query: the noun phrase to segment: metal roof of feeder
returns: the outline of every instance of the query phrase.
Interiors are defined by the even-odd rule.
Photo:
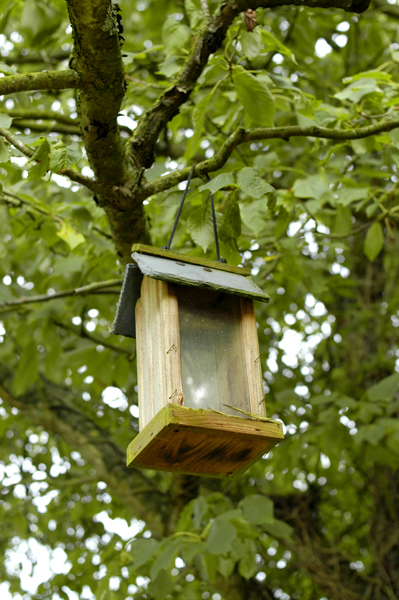
[[[265,302],[269,302],[269,296],[248,277],[250,270],[190,256],[137,243],[132,249],[132,258],[134,262],[127,265],[114,321],[111,329],[112,333],[135,338],[135,305],[140,296],[140,289],[143,275],[156,279],[176,284],[223,292]]]

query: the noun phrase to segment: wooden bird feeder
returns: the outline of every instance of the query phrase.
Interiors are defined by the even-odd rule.
[[[134,264],[128,264],[113,327],[114,333],[136,338],[140,432],[126,450],[128,466],[216,477],[231,477],[238,476],[283,438],[281,423],[266,418],[261,366],[253,300],[268,301],[269,297],[247,277],[249,270],[142,245],[137,245],[132,248]]]

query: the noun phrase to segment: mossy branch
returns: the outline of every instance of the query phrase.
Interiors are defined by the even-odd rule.
[[[61,71],[37,72],[13,75],[6,76],[0,79],[0,95],[6,95],[19,92],[47,90],[52,90],[71,89],[78,88],[80,83],[80,77],[77,72],[70,70],[65,70]]]
[[[198,163],[195,168],[194,175],[201,176],[218,170],[225,164],[235,148],[241,144],[248,142],[273,139],[281,139],[287,141],[292,137],[310,137],[340,141],[363,139],[379,133],[387,132],[399,127],[399,119],[385,119],[372,125],[355,129],[332,129],[314,126],[302,127],[298,126],[284,127],[245,129],[241,127],[237,128],[222,145],[212,158]],[[191,167],[186,168],[157,179],[143,186],[143,199],[155,193],[167,190],[181,182],[187,180]]]
[[[360,12],[365,11],[369,4],[369,0],[231,0],[227,2],[222,2],[217,10],[211,18],[206,18],[195,39],[191,53],[171,86],[164,91],[153,105],[143,116],[133,134],[130,145],[131,154],[137,167],[149,168],[154,160],[154,147],[160,133],[167,123],[177,114],[180,107],[187,101],[195,86],[211,54],[215,53],[221,46],[229,27],[238,15],[250,8],[255,9],[259,7],[270,9],[288,5],[295,5],[326,8],[342,8],[347,11]]]

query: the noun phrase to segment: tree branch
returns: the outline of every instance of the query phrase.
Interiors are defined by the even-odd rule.
[[[304,127],[297,126],[268,128],[257,128],[246,130],[240,127],[235,130],[212,158],[197,164],[194,171],[194,176],[201,176],[220,169],[226,162],[235,148],[239,145],[247,142],[271,139],[281,139],[288,141],[290,137],[311,137],[335,140],[352,140],[365,138],[380,133],[387,132],[399,127],[399,119],[386,120],[372,125],[356,129],[332,129],[314,126]],[[153,194],[166,190],[182,181],[187,180],[191,167],[186,168],[157,179],[143,186],[143,199]]]
[[[45,302],[60,298],[71,296],[84,295],[100,293],[104,293],[104,290],[111,287],[120,286],[123,280],[119,279],[110,280],[101,282],[95,282],[82,287],[73,289],[60,291],[50,295],[45,294],[41,295],[22,297],[12,300],[8,300],[4,302],[0,303],[0,310],[5,309],[5,310],[18,308],[21,306],[33,303]],[[118,293],[120,292],[108,290],[105,293]]]
[[[67,125],[78,127],[78,119],[72,119],[69,115],[65,115],[60,113],[56,111],[36,109],[32,108],[13,108],[0,111],[14,118],[21,119],[50,120]]]
[[[211,54],[215,53],[221,46],[228,29],[238,15],[250,8],[254,9],[261,7],[270,9],[288,5],[328,8],[337,7],[349,11],[360,12],[365,11],[369,4],[369,0],[235,0],[227,2],[222,2],[212,18],[206,20],[200,29],[194,42],[192,50],[183,67],[171,86],[165,90],[154,104],[143,116],[133,134],[130,147],[134,162],[139,167],[149,168],[154,160],[153,150],[160,133],[168,121],[176,115],[181,105],[187,101],[195,86],[197,81]]]
[[[35,151],[33,149],[26,145],[8,130],[0,126],[0,135],[4,137],[8,141],[23,154],[30,159],[34,155]]]
[[[19,92],[46,90],[72,89],[80,87],[80,77],[74,70],[64,70],[62,71],[38,72],[6,76],[0,79],[0,95],[6,95]]]
[[[80,136],[81,132],[79,126],[75,125],[68,125],[60,123],[53,123],[45,119],[42,123],[38,123],[37,121],[29,119],[15,119],[12,124],[12,127],[16,129],[21,130],[29,129],[30,131],[47,132],[54,132],[59,133],[65,135],[75,135]]]

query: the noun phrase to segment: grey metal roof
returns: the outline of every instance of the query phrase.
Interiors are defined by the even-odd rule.
[[[184,261],[184,254],[181,260],[170,259],[154,255],[137,252],[133,252],[132,257],[137,265],[127,264],[124,281],[118,303],[114,322],[111,329],[112,333],[135,338],[135,306],[140,294],[140,288],[143,275],[168,282],[183,285],[197,287],[204,289],[219,290],[227,293],[265,302],[269,302],[269,296],[262,291],[254,282],[244,276],[200,265],[191,264]]]

